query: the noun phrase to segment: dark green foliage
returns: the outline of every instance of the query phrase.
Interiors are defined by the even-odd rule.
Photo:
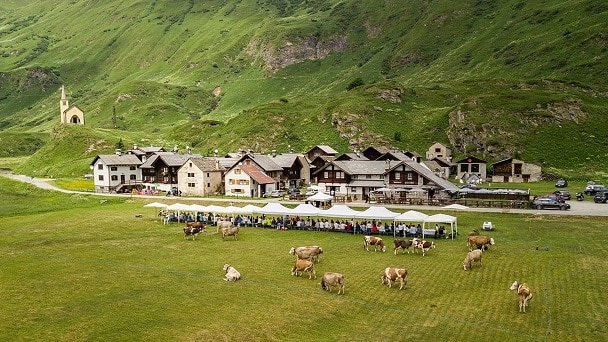
[[[357,78],[354,80],[350,83],[349,82],[348,86],[345,88],[350,91],[351,90],[354,88],[358,87],[365,84],[362,78]]]
[[[109,142],[130,136],[184,146],[193,142],[204,152],[219,147],[228,151],[244,147],[258,151],[285,150],[290,144],[298,153],[323,142],[343,151],[375,144],[422,152],[434,141],[449,141],[456,156],[475,151],[491,162],[517,153],[530,162],[544,162],[543,167],[593,174],[601,170],[608,157],[598,152],[608,148],[602,132],[608,131],[606,84],[608,77],[606,6],[603,1],[561,1],[548,6],[546,2],[477,0],[465,2],[365,2],[350,0],[272,0],[149,2],[135,1],[39,2],[24,7],[1,1],[0,43],[0,131],[49,133],[58,121],[58,88],[64,83],[71,103],[85,111],[87,134],[101,130]],[[65,156],[66,161],[37,152],[30,162],[47,169],[40,160],[52,160],[57,166],[76,161],[70,154],[56,150],[61,144],[43,151]],[[38,145],[21,141],[28,147],[11,149],[10,156]],[[566,147],[566,140],[552,141],[567,134],[578,145]],[[587,161],[585,170],[572,170],[581,160]],[[87,169],[83,157],[72,169]],[[92,144],[78,144],[85,156]],[[210,95],[217,86],[222,88],[219,96]],[[568,147],[576,152],[563,153]],[[403,132],[399,140],[394,132]]]

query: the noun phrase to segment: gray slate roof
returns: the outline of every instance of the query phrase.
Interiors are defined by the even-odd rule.
[[[120,155],[114,154],[110,154],[106,155],[99,155],[93,159],[91,165],[94,165],[99,158],[106,165],[112,166],[121,165],[135,165],[140,166],[142,163],[140,159],[136,155],[130,154],[124,154]]]

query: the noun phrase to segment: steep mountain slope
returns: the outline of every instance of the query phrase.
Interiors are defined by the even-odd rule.
[[[551,172],[588,177],[596,177],[607,161],[607,88],[608,3],[578,0],[548,1],[390,1],[376,2],[303,0],[177,1],[22,1],[0,1],[0,134],[51,132],[58,121],[59,86],[65,84],[72,103],[85,110],[87,133],[102,128],[109,148],[119,139],[194,146],[195,151],[206,154],[217,148],[224,153],[241,147],[267,153],[270,149],[302,151],[323,142],[344,151],[376,144],[423,152],[433,140],[451,144],[458,155],[475,154],[489,161],[514,156],[541,163]],[[55,159],[42,151],[36,155],[38,166]]]

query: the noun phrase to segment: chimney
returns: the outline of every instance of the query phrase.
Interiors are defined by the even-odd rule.
[[[272,152],[272,157],[276,157],[277,154],[275,149],[273,149]]]
[[[116,148],[115,153],[117,156],[121,156],[122,154],[122,153],[121,149],[117,149]]]
[[[137,144],[133,144],[133,150],[137,150],[138,149],[138,145]]]

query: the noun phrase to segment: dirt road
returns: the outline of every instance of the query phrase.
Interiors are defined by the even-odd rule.
[[[566,211],[558,210],[516,209],[496,208],[470,208],[465,210],[468,212],[476,212],[485,213],[489,212],[504,213],[518,213],[531,214],[554,215],[593,216],[608,216],[608,204],[597,204],[589,200],[581,202],[574,200],[567,202],[571,205],[571,209]],[[20,181],[29,183],[43,189],[57,191],[65,193],[76,193],[89,195],[104,196],[132,197],[134,195],[128,194],[91,193],[87,192],[72,191],[59,188],[51,184],[49,179],[38,178],[22,175],[16,175],[11,173],[3,172],[0,175],[9,178]],[[254,199],[250,200],[244,199],[224,198],[226,199],[213,198],[179,197],[179,201],[184,201],[201,200],[217,202],[237,202],[257,204],[263,204],[269,202],[276,201],[276,199]],[[427,206],[395,205],[388,205],[385,207],[398,211],[414,210],[437,211],[446,212],[441,207]],[[368,207],[369,204],[362,202],[353,202],[348,206],[357,207]],[[155,196],[135,195],[140,198],[159,199],[159,196]],[[294,201],[282,200],[281,203],[288,204],[290,203],[297,204],[301,202]],[[174,196],[170,199],[176,199]]]

